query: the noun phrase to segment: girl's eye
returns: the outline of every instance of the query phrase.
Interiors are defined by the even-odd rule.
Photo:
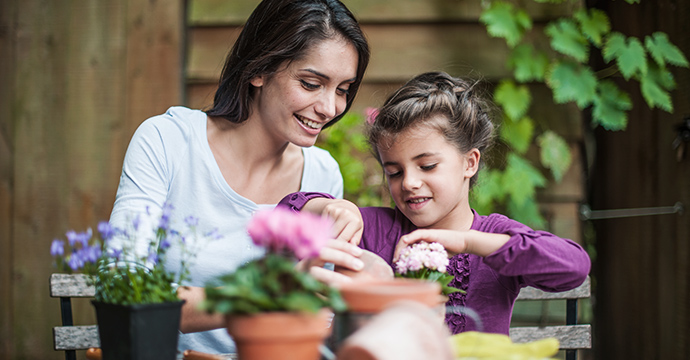
[[[390,178],[395,178],[400,176],[401,174],[401,172],[394,172],[390,173],[387,173],[387,177]]]
[[[300,80],[301,83],[304,88],[308,90],[315,90],[319,88],[321,86],[317,84],[313,84],[304,80]]]
[[[437,165],[438,164],[434,164],[430,165],[426,165],[419,167],[423,170],[426,171],[433,170]]]

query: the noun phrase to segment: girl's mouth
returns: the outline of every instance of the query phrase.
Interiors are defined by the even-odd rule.
[[[417,197],[419,198],[414,198],[406,200],[406,202],[411,209],[415,210],[419,209],[425,205],[431,198],[427,197]]]

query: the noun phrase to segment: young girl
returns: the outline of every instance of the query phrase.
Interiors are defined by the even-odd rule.
[[[474,84],[439,72],[418,75],[392,95],[384,104],[370,129],[369,136],[370,143],[385,173],[396,208],[357,208],[346,200],[332,199],[320,193],[295,193],[284,198],[281,204],[318,213],[327,214],[334,218],[339,239],[347,240],[379,255],[392,265],[400,250],[418,241],[439,242],[447,249],[451,258],[448,272],[456,278],[449,284],[466,292],[451,294],[447,305],[468,307],[477,312],[483,323],[483,331],[508,334],[513,304],[521,288],[531,286],[547,291],[558,292],[575,288],[585,280],[590,268],[590,260],[586,252],[576,243],[543,231],[537,231],[499,214],[480,216],[470,207],[468,196],[481,164],[481,155],[491,143],[493,128],[486,103],[478,94]],[[446,322],[453,333],[479,329],[461,313],[446,314]]]

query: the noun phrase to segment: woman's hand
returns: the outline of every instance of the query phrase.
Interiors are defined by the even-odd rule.
[[[307,271],[319,281],[332,285],[339,283],[351,281],[351,277],[323,268],[325,263],[332,263],[336,266],[358,271],[364,269],[364,264],[358,257],[362,255],[363,250],[353,244],[339,240],[330,240],[326,246],[322,248],[317,258],[304,259],[297,264],[297,268],[303,271]]]
[[[362,236],[363,228],[363,220],[358,207],[353,203],[347,200],[341,199],[316,198],[308,201],[302,209],[310,212],[327,216],[333,220],[333,230],[335,239],[350,243],[355,245],[359,245]]]

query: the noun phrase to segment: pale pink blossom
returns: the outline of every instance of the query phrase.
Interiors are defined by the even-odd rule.
[[[437,243],[418,242],[402,250],[399,260],[396,263],[396,272],[403,275],[409,272],[417,271],[426,268],[445,273],[449,262],[447,253],[445,249],[441,244]]]
[[[366,107],[364,111],[366,119],[366,123],[370,125],[374,124],[375,120],[379,113],[379,109],[378,108],[370,107]]]

